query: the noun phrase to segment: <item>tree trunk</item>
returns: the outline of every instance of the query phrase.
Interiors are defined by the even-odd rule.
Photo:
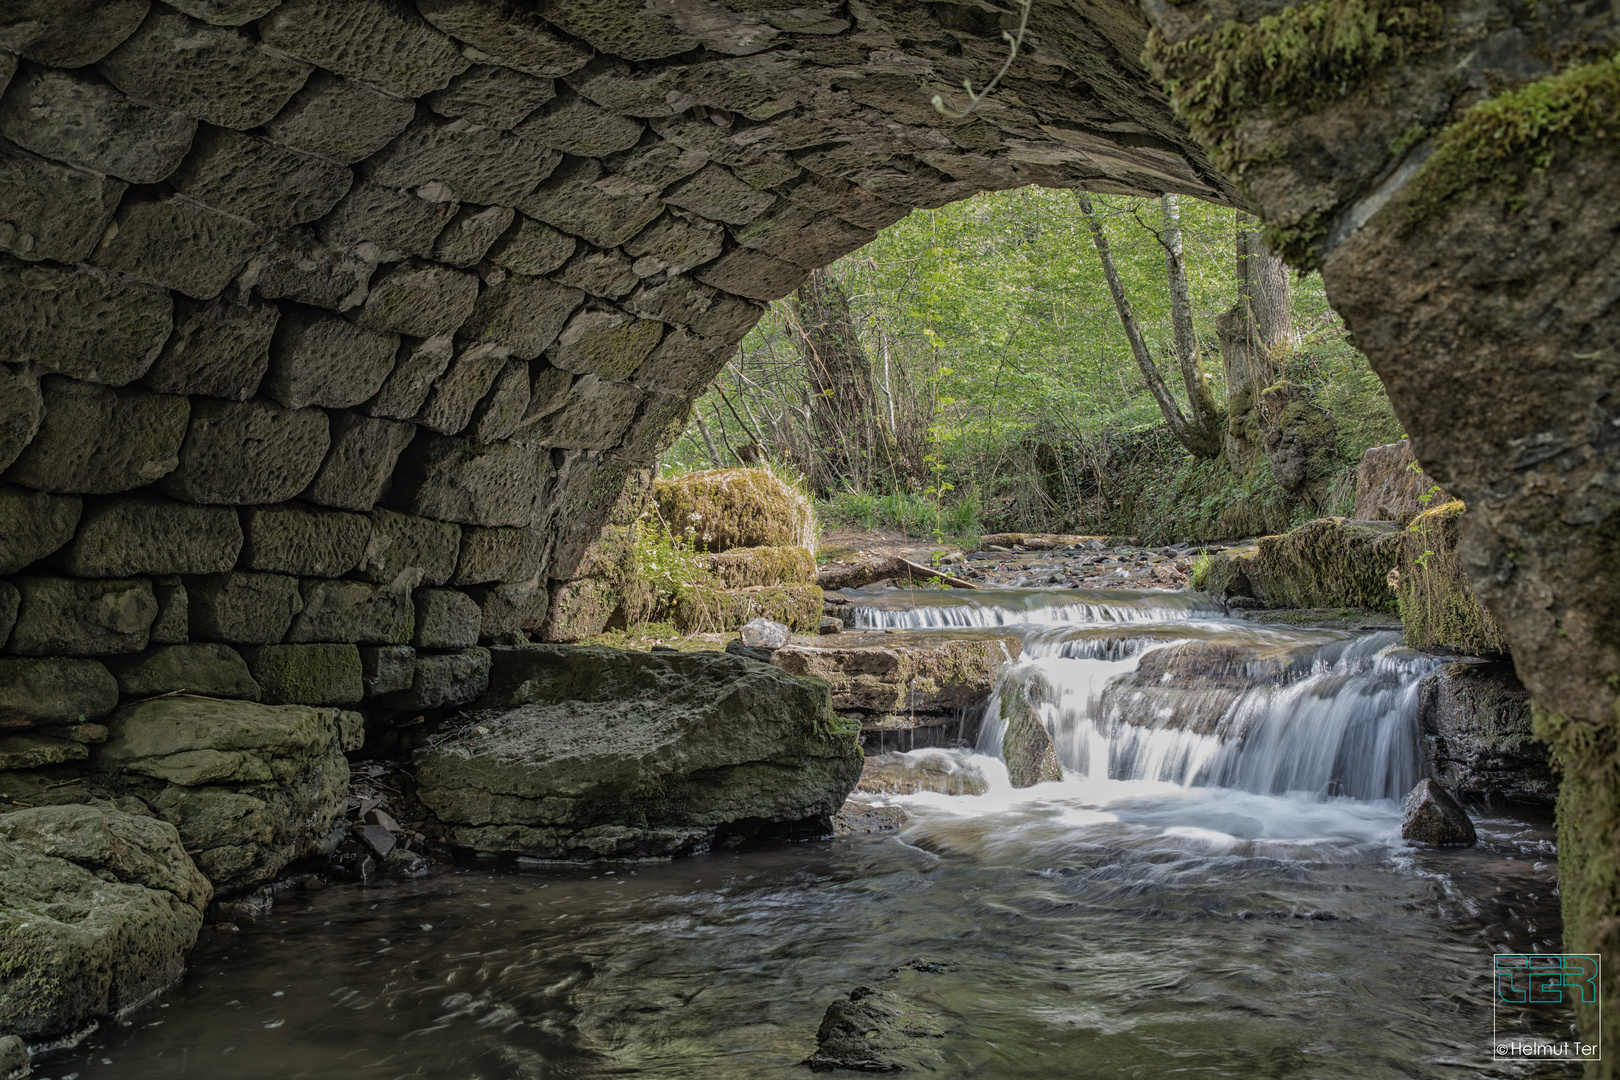
[[[1280,353],[1294,341],[1287,267],[1267,249],[1254,218],[1240,211],[1236,216],[1236,266],[1239,302],[1216,319],[1228,396],[1227,425],[1224,442],[1227,460],[1235,471],[1246,472],[1265,456],[1265,434],[1260,406],[1260,395],[1280,378]]]
[[[1193,322],[1189,287],[1184,264],[1178,196],[1166,193],[1162,197],[1165,250],[1171,297],[1174,344],[1189,404],[1190,424],[1198,430],[1201,445],[1221,447],[1221,419],[1216,401],[1204,373],[1201,354]],[[1218,450],[1202,456],[1215,456]]]
[[[793,309],[799,325],[798,345],[806,367],[811,421],[817,443],[816,466],[810,479],[820,495],[831,494],[839,479],[858,489],[870,479],[880,441],[867,415],[875,405],[870,366],[851,319],[848,300],[835,279],[824,270],[814,270],[794,295]]]

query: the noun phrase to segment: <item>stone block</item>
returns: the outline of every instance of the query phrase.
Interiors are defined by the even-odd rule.
[[[546,279],[513,275],[482,291],[472,314],[460,329],[459,336],[472,343],[504,345],[519,359],[532,360],[552,343],[584,298],[582,291],[556,284]]]
[[[188,115],[165,108],[136,103],[111,86],[66,71],[32,68],[18,72],[0,102],[0,136],[34,153],[138,184],[158,183],[175,170],[191,144],[197,121]]]
[[[140,575],[168,575],[224,572],[234,567],[243,544],[243,532],[232,508],[190,505],[151,493],[92,501],[83,514],[73,541],[52,561],[63,572],[76,577],[113,578]]]
[[[22,734],[0,735],[0,771],[30,769],[88,758],[88,749],[79,742],[37,734]]]
[[[148,632],[158,608],[149,582],[139,579],[85,580],[25,575],[12,580],[21,596],[17,619],[6,646],[8,652],[33,656],[92,656],[139,652],[148,645]]]
[[[116,681],[103,664],[96,661],[61,657],[27,658],[0,655],[0,729],[37,726],[97,719],[117,707],[119,691]]]
[[[270,341],[280,313],[276,306],[250,297],[246,303],[231,303],[222,298],[204,303],[183,298],[176,303],[174,331],[141,381],[142,386],[164,393],[195,394],[243,402],[254,395],[268,366]]]
[[[561,153],[543,149],[509,132],[467,125],[466,121],[446,122],[423,113],[400,135],[364,163],[368,178],[375,183],[395,188],[412,188],[436,182],[444,185],[455,199],[483,204],[513,205],[530,193],[561,162]]]
[[[565,449],[608,449],[618,445],[628,428],[645,396],[642,390],[627,383],[600,379],[594,375],[585,375],[576,380],[567,399],[562,406],[524,429],[524,436],[543,446]]]
[[[463,592],[451,589],[420,589],[415,594],[415,630],[412,642],[417,648],[450,649],[476,645],[479,637],[481,618],[478,604]]]
[[[52,494],[0,484],[0,521],[5,523],[0,532],[0,574],[12,574],[53,553],[71,540],[82,514],[83,500],[75,495]]]
[[[418,585],[437,586],[449,580],[456,568],[462,530],[458,525],[399,513],[378,507],[370,512],[371,528],[370,539],[361,563],[351,576],[370,582],[408,588]]]
[[[85,267],[72,271],[45,266],[28,266],[0,258],[0,325],[7,330],[0,338],[0,362],[31,363],[40,368],[89,382],[120,387],[143,376],[159,355],[171,331],[173,304],[168,294]]]
[[[306,644],[266,645],[243,650],[252,676],[261,689],[261,701],[273,705],[340,705],[358,703],[364,696],[363,674],[358,649],[354,644],[323,643]]]
[[[95,265],[204,300],[218,296],[263,245],[266,235],[257,225],[191,201],[172,196],[161,196],[151,200],[126,200],[90,260]]]
[[[8,582],[0,581],[0,650],[4,647],[14,625],[20,604],[20,595],[15,587]]]
[[[313,481],[300,497],[321,505],[363,512],[373,507],[385,489],[399,455],[411,441],[416,429],[410,424],[366,417],[349,412],[331,414],[331,447]]]
[[[679,327],[689,327],[711,308],[720,294],[714,289],[684,277],[674,277],[655,285],[644,285],[622,302],[622,307],[631,313]]]
[[[747,248],[737,248],[713,262],[699,268],[692,273],[698,280],[730,293],[765,302],[782,298],[796,290],[808,275],[808,270]]]
[[[577,242],[574,237],[525,216],[518,218],[517,226],[504,236],[488,253],[489,260],[511,272],[531,276],[538,276],[548,274],[564,265],[575,250]]]
[[[523,213],[604,248],[616,247],[638,234],[663,212],[664,203],[655,195],[633,190],[627,192],[615,185],[599,163],[589,158],[566,158],[538,188],[517,206]]]
[[[257,23],[261,39],[267,44],[339,74],[367,82],[411,99],[442,87],[470,65],[453,40],[423,21],[411,5],[383,0],[286,0]]]
[[[565,403],[574,379],[572,372],[554,367],[544,360],[538,360],[530,364],[531,378],[529,403],[522,421],[523,425],[554,412]]]
[[[409,646],[368,646],[359,647],[362,670],[362,683],[365,696],[372,697],[408,689],[415,674],[415,650]]]
[[[243,542],[239,564],[240,569],[329,578],[339,577],[356,568],[365,552],[370,534],[370,521],[362,514],[313,507],[296,503],[249,507],[241,511]]]
[[[252,220],[273,229],[283,229],[324,217],[347,192],[355,179],[349,168],[259,137],[221,128],[209,128],[198,134],[190,152],[168,182],[178,191],[222,211]]]
[[[468,704],[482,694],[489,684],[492,657],[487,649],[474,647],[453,653],[440,655],[418,655],[410,688],[389,696],[384,702],[385,706],[402,710],[447,708]]]
[[[400,460],[391,497],[394,505],[407,513],[470,525],[527,527],[531,523],[552,471],[548,451],[521,439],[482,444],[421,430]]]
[[[536,110],[513,129],[515,134],[536,144],[581,158],[599,158],[635,146],[646,127],[642,121],[601,107],[569,90]]]
[[[45,412],[37,435],[4,473],[5,480],[42,490],[94,494],[117,493],[147,484],[171,472],[176,466],[190,411],[189,399],[131,387],[111,388],[50,375],[41,381]]]
[[[282,0],[177,0],[169,5],[193,17],[216,25],[229,26],[238,26],[258,18],[279,4]]]
[[[539,78],[554,78],[568,73],[584,65],[592,56],[592,48],[557,32],[552,25],[532,11],[506,0],[418,0],[417,8],[427,20],[444,32],[471,44],[490,61]]]
[[[237,644],[271,644],[281,641],[303,604],[298,578],[279,574],[234,571],[189,579],[187,583],[190,632],[194,638]]]
[[[405,255],[430,256],[437,236],[457,213],[460,204],[452,200],[431,200],[412,193],[372,183],[363,179],[356,182],[349,192],[316,227],[320,238],[328,244],[346,247],[368,243],[378,245],[377,261],[387,261]]]
[[[0,249],[27,261],[48,260],[72,264],[87,257],[101,237],[128,185],[120,180],[87,169],[52,161],[0,139]]]
[[[391,370],[400,343],[396,335],[368,330],[344,319],[309,308],[296,308],[285,311],[278,323],[270,345],[270,365],[261,387],[265,395],[284,406],[295,409],[311,405],[340,409],[358,405],[375,395]]]
[[[43,415],[43,399],[37,374],[27,366],[0,365],[0,472],[9,466],[36,435]]]
[[[469,123],[499,130],[511,129],[541,105],[556,96],[552,80],[536,78],[503,66],[488,64],[476,64],[455,78],[446,89],[427,95],[424,101],[438,115],[453,119],[464,119]]]
[[[549,597],[542,579],[538,577],[519,582],[476,586],[468,588],[468,594],[479,604],[481,625],[480,635],[483,642],[506,643],[522,636],[525,631],[540,628],[545,622],[549,604]]]
[[[492,246],[510,226],[516,214],[512,208],[499,206],[481,207],[468,205],[461,207],[455,217],[439,236],[434,246],[433,259],[437,262],[464,268],[474,266],[484,258]]]
[[[477,298],[479,286],[477,276],[430,263],[408,260],[388,268],[371,286],[369,294],[357,320],[363,327],[424,338],[453,333],[470,315]]]
[[[362,581],[309,579],[302,586],[303,608],[294,619],[285,639],[288,643],[351,642],[362,644],[394,645],[410,643],[414,629],[414,607],[409,589],[375,585]]]
[[[371,416],[403,420],[414,417],[421,409],[436,380],[445,372],[454,354],[453,338],[449,335],[441,335],[422,340],[406,339],[402,345],[393,369],[376,396],[364,406],[364,411]]]
[[[546,536],[542,531],[531,528],[469,528],[462,529],[460,550],[451,584],[466,585],[517,582],[533,578],[543,570],[547,551]]]
[[[771,210],[734,234],[741,245],[808,269],[820,268],[863,246],[876,237],[876,231],[860,228],[829,212],[817,213],[783,198]]]
[[[538,636],[538,640],[549,642],[573,642],[602,633],[623,601],[621,591],[613,582],[598,578],[582,578],[564,582],[551,582],[551,601],[546,621]]]
[[[153,591],[159,609],[150,629],[149,644],[155,646],[187,643],[190,639],[188,599],[187,590],[177,577],[154,580]]]
[[[633,269],[633,262],[620,251],[588,247],[577,252],[561,270],[553,275],[553,280],[564,285],[581,289],[594,296],[611,300],[626,295],[640,283]]]
[[[336,312],[346,312],[362,303],[369,292],[369,282],[383,254],[404,256],[386,251],[370,241],[347,247],[335,247],[318,240],[313,233],[302,230],[291,230],[271,234],[263,251],[250,265],[243,278],[259,295],[269,299],[287,299]]]
[[[725,231],[721,226],[680,213],[671,213],[663,216],[623,245],[623,250],[636,259],[632,267],[638,276],[646,278],[662,274],[676,275],[708,262],[720,255],[724,247]]]
[[[477,443],[485,443],[508,438],[516,431],[526,413],[530,401],[531,387],[528,363],[512,358],[506,364],[483,399],[479,401],[465,430],[465,436]]]
[[[364,159],[381,149],[409,124],[415,113],[414,102],[383,93],[317,68],[299,91],[274,118],[262,127],[266,135],[278,142],[347,166]]]
[[[330,441],[327,413],[319,409],[284,409],[259,400],[236,402],[199,398],[194,405],[178,468],[163,478],[160,489],[184,501],[212,505],[238,505],[287,501],[308,486],[326,455]]]
[[[463,348],[449,368],[435,383],[422,409],[415,418],[416,424],[447,435],[455,435],[467,426],[478,403],[486,395],[508,362],[508,347],[496,344],[483,344]]]
[[[616,178],[616,185],[635,185],[649,193],[658,192],[702,169],[709,160],[709,152],[697,149],[689,149],[663,139],[649,132],[634,147],[606,157],[601,164]]]
[[[5,47],[35,62],[63,68],[79,68],[95,62],[135,31],[148,12],[150,0],[14,0],[6,6]]]
[[[765,313],[765,305],[738,296],[725,293],[717,293],[713,302],[691,325],[692,332],[705,339],[729,347],[740,342]]]
[[[666,326],[656,321],[634,317],[614,308],[589,308],[576,314],[545,356],[554,367],[578,374],[592,374],[607,380],[624,379],[636,370],[660,342]]]
[[[677,440],[688,424],[694,401],[689,395],[652,391],[615,452],[615,456],[636,464],[649,464],[654,461]]]
[[[108,661],[108,667],[116,679],[121,693],[129,697],[144,697],[181,692],[211,697],[260,700],[260,690],[239,653],[225,644],[193,643],[153,647],[141,653]]]
[[[768,209],[776,199],[771,193],[757,190],[736,177],[724,167],[711,163],[694,175],[681,182],[663,196],[666,203],[692,212],[703,218],[732,225],[746,225]]]
[[[200,22],[181,13],[159,7],[146,18],[138,30],[98,64],[99,71],[113,84],[133,98],[173,108],[220,127],[241,130],[254,128],[274,117],[303,84],[310,71],[309,65],[264,47],[237,29]]]

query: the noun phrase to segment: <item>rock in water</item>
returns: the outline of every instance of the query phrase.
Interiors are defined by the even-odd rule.
[[[1012,786],[1022,788],[1045,782],[1053,782],[1062,780],[1062,769],[1049,733],[1040,718],[1036,705],[1024,688],[1010,682],[1002,691],[1000,706],[1001,716],[1006,722],[1002,739],[1002,757],[1007,768]]]
[[[882,1072],[916,1069],[936,1070],[944,1063],[938,1047],[930,1041],[943,1038],[945,1031],[941,1018],[888,990],[864,986],[855,988],[847,1000],[834,1001],[828,1008],[817,1034],[817,1051],[804,1063],[817,1072],[840,1070]]]
[[[14,1080],[28,1075],[30,1060],[26,1045],[20,1037],[12,1035],[0,1036],[0,1080]]]
[[[0,1030],[38,1042],[79,1032],[91,1021],[112,1016],[146,1000],[179,978],[186,953],[195,942],[212,889],[187,856],[174,826],[155,819],[80,804],[30,808],[0,815]]]
[[[741,642],[750,648],[772,650],[780,648],[787,644],[790,636],[790,629],[782,623],[762,618],[755,618],[744,624],[739,631]]]
[[[1402,835],[1404,839],[1435,845],[1451,845],[1472,846],[1477,838],[1474,826],[1466,813],[1445,790],[1432,780],[1424,779],[1419,782],[1405,799]]]
[[[714,653],[638,653],[603,648],[543,645],[495,649],[491,684],[470,724],[415,753],[417,796],[436,818],[449,842],[465,849],[549,858],[626,858],[666,856],[703,850],[718,836],[823,835],[860,774],[863,760],[854,725],[833,715],[826,685],[730,655]]]

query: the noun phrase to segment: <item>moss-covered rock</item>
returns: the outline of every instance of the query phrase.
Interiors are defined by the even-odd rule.
[[[1062,779],[1062,771],[1050,734],[1040,718],[1036,702],[1022,683],[1010,680],[1002,689],[999,701],[1000,716],[1005,725],[1002,737],[1001,756],[1007,768],[1012,786],[1021,788]]]
[[[710,588],[699,583],[682,588],[671,606],[671,618],[682,634],[733,631],[754,618],[765,618],[787,625],[796,632],[807,632],[819,626],[823,604],[823,591],[816,585],[758,586],[733,590]]]
[[[720,588],[735,589],[756,586],[797,584],[806,585],[816,583],[817,571],[815,558],[808,548],[797,546],[764,546],[736,549],[700,557],[699,564]]]
[[[1475,596],[1459,560],[1457,550],[1459,520],[1466,509],[1462,501],[1456,500],[1420,513],[1401,535],[1396,593],[1408,646],[1426,649],[1444,648],[1475,655],[1490,656],[1503,654],[1507,647],[1498,624]]]
[[[320,644],[272,645],[242,649],[252,675],[261,690],[261,699],[268,704],[333,705],[358,703],[364,695],[364,670],[356,644]]]
[[[1556,799],[1560,770],[1549,759],[1548,747],[1534,735],[1530,696],[1508,662],[1464,662],[1450,664],[1424,677],[1418,684],[1418,714],[1427,773],[1456,795],[1495,800],[1551,805]]]
[[[1365,452],[1357,469],[1354,517],[1365,520],[1389,520],[1404,525],[1429,507],[1453,501],[1419,466],[1408,438],[1398,442],[1372,447]]]
[[[994,691],[1001,668],[1021,652],[1018,638],[936,640],[893,643],[847,645],[836,639],[826,647],[790,644],[773,652],[771,663],[794,675],[813,677],[830,684],[834,709],[877,716],[925,713],[956,713],[963,709],[983,706]]]
[[[1325,608],[1356,607],[1378,611],[1392,607],[1387,577],[1397,558],[1401,533],[1393,523],[1359,521],[1331,516],[1310,522],[1284,534],[1262,538],[1256,543],[1212,553],[1195,570],[1193,587],[1227,597],[1251,597],[1273,608]]]
[[[661,516],[677,534],[689,528],[699,550],[722,552],[733,548],[795,546],[814,550],[816,534],[814,514],[809,499],[764,469],[735,468],[715,470],[656,480],[651,491]]]

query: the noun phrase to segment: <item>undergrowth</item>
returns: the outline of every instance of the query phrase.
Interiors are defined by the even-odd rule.
[[[909,537],[930,538],[963,546],[976,544],[982,529],[981,510],[977,499],[969,494],[945,505],[921,494],[900,492],[879,495],[870,493],[845,491],[817,504],[817,515],[824,525],[863,529],[894,529]]]

